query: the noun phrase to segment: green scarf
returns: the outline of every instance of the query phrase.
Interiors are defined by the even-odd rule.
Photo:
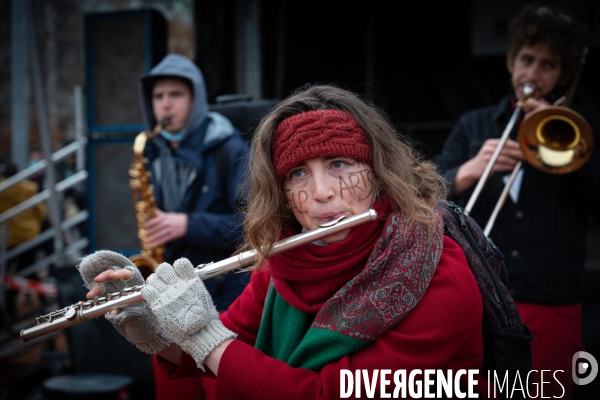
[[[384,227],[373,231],[370,235],[378,235],[377,241],[363,269],[340,288],[321,308],[316,315],[303,312],[290,305],[276,289],[277,285],[271,284],[266,301],[255,347],[264,353],[289,365],[318,371],[324,366],[364,347],[394,327],[410,313],[422,298],[435,272],[443,247],[443,221],[441,217],[434,232],[430,232],[425,225],[407,219],[400,211],[390,215]],[[299,258],[296,251],[291,257],[283,253],[270,260],[273,279],[277,279],[277,268],[285,268],[285,263]],[[297,249],[306,261],[312,259],[316,251],[321,258],[319,263],[323,265],[323,247],[307,245]],[[365,239],[364,230],[357,233],[355,228],[343,243],[351,249]]]

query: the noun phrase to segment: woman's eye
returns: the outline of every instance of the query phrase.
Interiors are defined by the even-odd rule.
[[[334,169],[338,169],[344,167],[346,164],[346,162],[338,160],[335,161],[331,163],[333,164],[331,164]]]
[[[294,170],[289,173],[290,178],[298,178],[302,176],[303,175],[303,171],[301,170]]]

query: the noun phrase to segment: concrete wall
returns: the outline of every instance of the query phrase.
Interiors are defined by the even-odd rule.
[[[38,44],[38,52],[42,70],[46,107],[54,152],[75,138],[74,101],[74,86],[81,85],[85,89],[84,16],[89,13],[106,12],[152,8],[162,12],[168,23],[168,51],[181,53],[193,58],[195,49],[193,17],[193,0],[32,0],[32,14],[28,22],[35,31]],[[4,159],[11,158],[11,37],[11,0],[0,0],[0,162]],[[28,86],[29,110],[29,148],[41,147],[33,95],[30,82]]]

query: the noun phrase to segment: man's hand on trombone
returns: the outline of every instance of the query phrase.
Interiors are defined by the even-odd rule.
[[[525,114],[526,117],[528,113],[529,113],[535,110],[551,106],[551,104],[544,99],[542,98],[538,98],[538,99],[530,97],[530,98],[526,99],[523,104],[523,110]],[[565,99],[563,98],[562,98],[556,103],[561,102],[561,99]]]
[[[486,140],[476,156],[463,164],[457,172],[454,185],[454,190],[456,194],[460,194],[469,189],[481,178],[500,140],[495,138]],[[518,142],[510,139],[508,139],[505,144],[492,168],[491,173],[500,172],[508,172],[513,170],[516,165],[520,161],[525,159]]]

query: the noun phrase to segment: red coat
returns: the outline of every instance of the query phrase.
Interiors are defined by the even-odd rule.
[[[407,370],[407,377],[412,369],[480,369],[483,362],[483,343],[481,330],[483,307],[480,291],[460,247],[448,237],[444,237],[444,249],[436,272],[423,298],[410,314],[394,328],[367,346],[354,353],[327,365],[320,372],[299,368],[293,368],[281,361],[269,357],[253,347],[257,335],[270,280],[268,272],[253,272],[250,284],[221,318],[224,325],[238,334],[238,339],[228,346],[220,361],[216,389],[217,399],[280,399],[284,400],[335,399],[340,397],[340,369],[352,370],[365,369],[371,371],[375,369]],[[161,358],[160,365],[170,378],[187,377],[202,374],[191,357],[184,355],[179,367]],[[386,392],[392,393],[394,388],[393,380]],[[363,387],[361,395],[367,398]],[[379,396],[379,386],[375,394]]]

